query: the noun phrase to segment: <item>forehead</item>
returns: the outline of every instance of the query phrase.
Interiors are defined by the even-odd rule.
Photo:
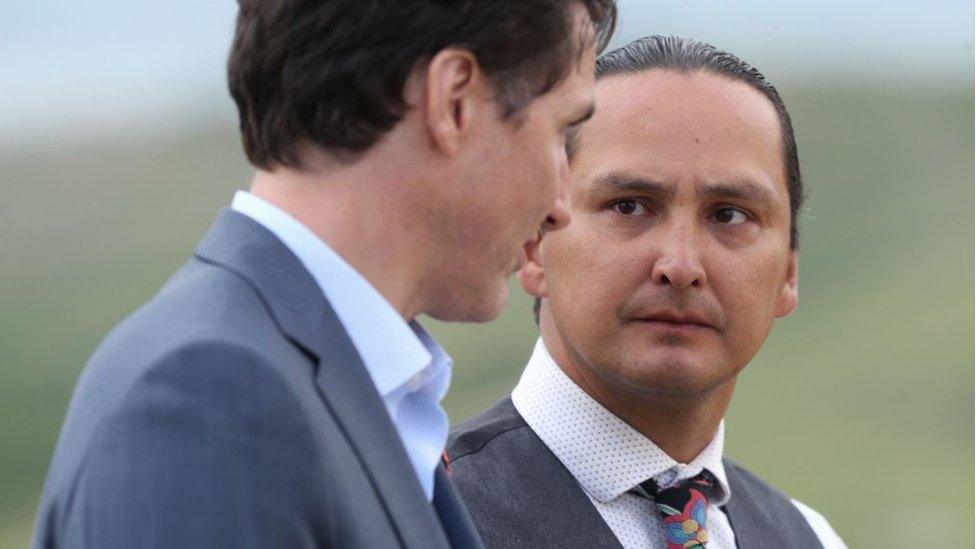
[[[748,84],[717,75],[700,72],[683,73],[670,70],[656,69],[637,73],[606,77],[596,83],[596,115],[582,127],[573,167],[574,173],[587,172],[628,171],[666,182],[671,179],[720,180],[749,180],[766,185],[779,194],[786,194],[786,178],[778,116],[771,102]]]

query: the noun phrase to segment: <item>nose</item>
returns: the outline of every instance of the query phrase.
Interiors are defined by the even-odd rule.
[[[556,199],[547,216],[542,224],[541,229],[545,232],[557,230],[565,226],[569,223],[570,219],[568,200],[568,192],[570,184],[570,177],[567,163],[564,161],[560,167],[559,174],[556,185]]]
[[[665,235],[657,234],[658,239],[664,235],[664,240],[660,242],[660,253],[654,265],[652,272],[652,279],[658,284],[671,286],[675,289],[702,288],[707,282],[706,272],[700,258],[700,252],[693,229],[679,226],[673,228]]]
[[[547,232],[557,230],[566,226],[570,220],[570,215],[566,198],[564,193],[561,191],[554,204],[550,210],[542,225],[543,232]]]

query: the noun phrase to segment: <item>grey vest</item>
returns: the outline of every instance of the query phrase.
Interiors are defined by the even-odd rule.
[[[482,415],[461,424],[452,431],[448,445],[451,467],[451,477],[463,499],[488,549],[527,548],[622,548],[619,542],[577,482],[520,416],[509,398],[505,398]],[[734,463],[724,460],[732,497],[723,509],[729,518],[739,547],[745,549],[821,548],[818,538],[802,515],[785,496]]]

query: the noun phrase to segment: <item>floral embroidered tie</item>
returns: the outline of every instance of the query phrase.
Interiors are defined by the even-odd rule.
[[[653,501],[663,516],[668,543],[668,549],[704,548],[708,540],[708,536],[706,528],[707,496],[716,481],[709,472],[704,470],[699,475],[668,487],[661,488],[654,479],[647,480],[635,488],[632,492]]]

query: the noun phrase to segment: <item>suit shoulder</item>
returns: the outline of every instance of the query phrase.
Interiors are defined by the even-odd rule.
[[[189,262],[176,272],[155,296],[116,326],[102,341],[91,358],[88,366],[110,364],[116,367],[122,363],[128,368],[139,368],[186,347],[205,348],[208,344],[220,348],[246,348],[259,355],[263,352],[276,356],[275,350],[287,347],[285,338],[278,328],[259,294],[246,279],[222,267],[191,258]]]
[[[196,337],[175,341],[161,349],[157,355],[148,361],[142,377],[143,381],[154,376],[170,377],[201,376],[223,379],[229,382],[239,382],[252,376],[260,376],[263,382],[270,383],[282,377],[275,366],[275,361],[266,351],[253,343],[229,335],[225,337],[221,334],[203,334]]]
[[[131,437],[151,433],[155,436],[195,434],[191,426],[197,426],[201,437],[206,438],[229,427],[235,430],[255,431],[273,427],[304,432],[311,428],[305,424],[302,403],[309,398],[301,394],[302,385],[294,382],[288,372],[261,350],[232,339],[202,337],[169,345],[133,369],[117,363],[114,368],[80,383],[76,393],[75,412],[89,417],[91,437],[84,446],[94,445],[107,430],[119,432],[118,424],[142,426],[125,430]]]
[[[452,429],[449,435],[447,446],[447,453],[453,461],[479,452],[501,435],[522,428],[529,428],[514,406],[510,397],[505,397],[483,413],[459,424]]]
[[[176,272],[157,294],[131,318],[135,321],[170,322],[175,317],[189,328],[206,333],[220,332],[228,334],[247,330],[251,326],[266,329],[273,326],[270,311],[261,294],[250,281],[239,273],[193,256],[181,270]]]
[[[323,458],[314,442],[315,430],[295,386],[263,356],[246,347],[223,341],[203,340],[178,347],[148,365],[117,401],[85,423],[70,421],[56,466],[57,481],[48,485],[47,523],[65,540],[76,540],[94,531],[94,547],[205,547],[256,536],[260,539],[290,540],[268,545],[297,546],[296,540],[309,534],[311,510],[329,509],[321,493],[302,487],[326,485]],[[84,414],[95,414],[98,403],[91,401]],[[249,516],[263,519],[242,529]]]

